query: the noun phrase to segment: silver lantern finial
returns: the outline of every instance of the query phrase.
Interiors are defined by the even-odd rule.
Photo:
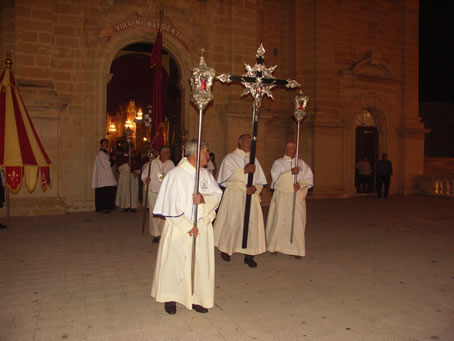
[[[193,103],[197,106],[199,110],[203,110],[209,102],[213,99],[213,95],[211,89],[215,75],[215,70],[207,66],[203,55],[204,49],[201,49],[201,54],[198,66],[193,69],[190,74],[190,81],[192,90],[191,95],[191,99]]]
[[[294,117],[298,123],[305,119],[307,115],[307,114],[305,110],[309,99],[308,97],[304,95],[302,91],[300,91],[298,95],[295,96],[294,105]]]

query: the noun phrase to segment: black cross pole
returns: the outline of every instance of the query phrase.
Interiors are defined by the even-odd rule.
[[[245,88],[241,96],[251,94],[254,100],[253,107],[252,137],[249,164],[255,164],[257,136],[258,132],[258,124],[262,99],[264,95],[273,98],[271,91],[276,85],[284,86],[288,88],[295,88],[301,85],[294,80],[286,79],[288,80],[276,79],[272,74],[278,65],[268,68],[264,65],[264,56],[265,50],[261,44],[257,51],[256,57],[257,61],[253,67],[245,63],[246,73],[241,76],[234,76],[227,74],[223,74],[215,77],[223,83],[240,82]],[[249,223],[251,203],[251,194],[246,194],[245,212],[244,217],[242,248],[247,248]],[[248,173],[247,188],[253,186],[253,173]]]

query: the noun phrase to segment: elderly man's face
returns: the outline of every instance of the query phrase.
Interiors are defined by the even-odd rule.
[[[249,136],[244,136],[239,142],[240,149],[246,152],[250,152],[251,146],[251,137]]]
[[[288,143],[286,147],[286,155],[293,159],[296,155],[296,144],[292,143]]]
[[[161,162],[165,162],[166,161],[170,158],[170,150],[167,148],[165,148],[160,151],[160,158]]]

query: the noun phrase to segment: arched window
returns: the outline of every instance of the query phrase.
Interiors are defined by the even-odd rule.
[[[355,126],[358,127],[376,127],[376,122],[374,116],[368,110],[364,110],[359,114],[358,114],[355,120]]]

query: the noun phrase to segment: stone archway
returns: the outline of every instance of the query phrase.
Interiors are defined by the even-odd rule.
[[[378,153],[378,145],[379,141],[376,120],[370,109],[366,108],[355,117],[355,186],[357,190],[357,193],[369,193],[374,191],[375,187],[375,171]]]
[[[107,107],[106,120],[107,138],[117,147],[126,142],[125,128],[127,122],[133,132],[133,143],[138,153],[145,159],[147,151],[156,150],[155,140],[157,136],[154,128],[145,126],[145,120],[133,122],[141,111],[141,117],[150,116],[154,120],[153,124],[160,123],[160,138],[171,147],[174,161],[178,162],[181,155],[181,141],[179,132],[182,128],[181,115],[181,96],[179,86],[181,77],[177,63],[164,47],[162,53],[162,107],[163,121],[158,123],[152,109],[154,82],[155,78],[154,71],[150,66],[150,59],[154,44],[147,42],[137,42],[124,47],[117,53],[110,70],[112,76],[107,85]]]
[[[118,52],[124,47],[139,42],[146,42],[152,44],[149,34],[138,31],[126,31],[113,37],[112,39],[95,47],[94,52],[92,80],[92,91],[97,100],[88,111],[95,113],[94,122],[93,145],[97,145],[95,141],[106,135],[106,124],[105,117],[107,109],[107,94],[106,87],[112,76],[110,73],[110,67]],[[196,131],[196,127],[193,119],[196,114],[194,110],[190,110],[190,105],[188,95],[190,93],[189,84],[185,75],[189,75],[191,61],[190,52],[185,45],[174,36],[163,34],[163,48],[174,60],[180,75],[178,86],[181,97],[181,107],[180,111],[181,125],[190,132]]]
[[[94,194],[91,187],[91,176],[93,168],[93,156],[98,147],[100,139],[106,136],[107,85],[112,76],[110,72],[111,64],[119,50],[125,46],[138,42],[146,42],[153,43],[155,35],[137,30],[127,30],[116,34],[109,39],[100,39],[86,42],[88,45],[84,56],[86,63],[81,64],[80,77],[85,82],[80,96],[84,96],[72,110],[81,116],[76,121],[78,125],[74,128],[81,130],[80,139],[74,141],[81,144],[82,156],[85,167],[84,172],[82,189],[70,187],[71,183],[60,175],[59,180],[62,184],[62,193],[70,199],[66,199],[71,210],[91,210],[93,206]],[[181,109],[180,114],[183,125],[192,135],[197,129],[197,112],[190,107],[189,99],[190,87],[187,77],[193,64],[191,53],[180,39],[170,34],[163,33],[163,48],[175,59],[180,75],[179,87],[181,94]],[[71,147],[63,146],[58,150],[62,160]]]
[[[374,120],[377,137],[377,151],[378,155],[385,150],[389,144],[389,121],[387,116],[392,114],[393,109],[390,103],[387,95],[377,92],[370,91],[351,94],[349,99],[346,103],[348,110],[346,117],[345,133],[346,141],[345,139],[346,147],[344,150],[345,168],[344,179],[348,193],[352,195],[357,192],[355,181],[355,166],[357,161],[356,134],[357,125],[356,121],[359,115],[364,112],[370,113]]]

